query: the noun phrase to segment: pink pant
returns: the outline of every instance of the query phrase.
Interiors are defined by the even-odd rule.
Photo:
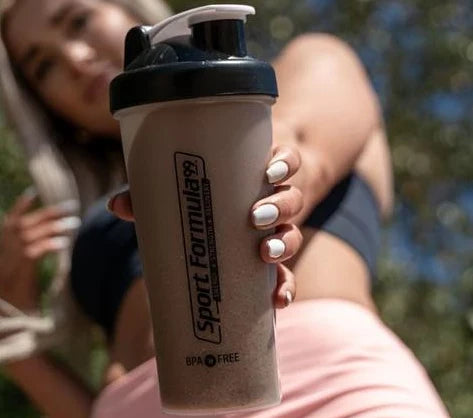
[[[313,300],[296,303],[277,314],[277,340],[283,395],[283,402],[277,407],[251,413],[227,415],[233,417],[273,418],[277,417],[358,418],[428,418],[447,417],[447,413],[421,365],[412,354],[393,333],[388,330],[376,316],[356,304],[339,300]],[[93,418],[151,418],[168,417],[161,412],[155,363],[152,359],[105,389],[95,403]]]

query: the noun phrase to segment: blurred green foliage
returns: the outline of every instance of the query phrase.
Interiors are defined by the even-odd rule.
[[[473,392],[469,386],[473,376],[473,233],[473,144],[471,140],[473,119],[473,6],[470,0],[292,0],[247,0],[257,8],[257,16],[249,19],[249,46],[252,54],[270,60],[291,38],[308,31],[321,31],[335,34],[349,43],[359,54],[381,99],[393,155],[396,183],[396,209],[393,222],[386,230],[384,252],[380,265],[380,272],[374,291],[382,317],[412,349],[426,367],[452,415],[459,418],[471,418],[473,409]],[[15,198],[29,183],[23,160],[9,133],[2,127],[0,131],[0,213],[10,206]],[[0,417],[37,417],[22,395],[5,380],[0,380]],[[202,0],[172,0],[171,4],[176,11],[205,4]]]
[[[30,179],[27,173],[25,162],[20,149],[14,141],[13,137],[5,128],[5,124],[2,119],[2,125],[0,129],[0,216],[12,205],[15,197],[25,189],[30,183]],[[13,385],[7,379],[0,377],[0,416],[7,418],[35,418],[39,416],[26,397]]]

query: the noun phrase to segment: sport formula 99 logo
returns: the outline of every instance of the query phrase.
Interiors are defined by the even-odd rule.
[[[221,299],[213,215],[210,180],[206,177],[205,162],[202,157],[196,155],[184,153],[175,153],[175,169],[179,200],[183,240],[186,259],[187,275],[190,301],[193,320],[193,327],[195,338],[216,344],[222,343],[222,333],[219,306]]]

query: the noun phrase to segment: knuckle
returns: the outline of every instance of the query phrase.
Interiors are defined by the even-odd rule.
[[[300,152],[298,146],[295,144],[285,144],[284,147],[287,153],[291,156],[292,156],[296,157],[300,155]]]
[[[28,218],[24,217],[22,217],[18,219],[16,223],[16,227],[18,231],[21,231],[26,230],[29,224]]]
[[[278,155],[281,151],[281,149],[282,145],[278,144],[274,144],[272,148],[272,152],[274,156]]]
[[[290,200],[288,199],[280,199],[277,203],[278,209],[279,207],[280,216],[284,218],[290,216],[292,213],[292,204]]]
[[[17,234],[19,241],[23,244],[27,244],[30,242],[31,238],[31,237],[30,233],[26,230],[22,230]]]
[[[23,253],[24,258],[29,261],[36,261],[37,257],[36,252],[33,248],[27,247],[26,247]]]
[[[304,197],[302,193],[299,188],[292,186],[288,190],[288,195],[286,199],[282,199],[285,203],[289,214],[292,215],[299,213],[303,206],[304,202]]]
[[[299,228],[295,227],[295,237],[297,245],[297,248],[300,248],[303,242],[303,236]]]
[[[297,168],[299,168],[299,167],[301,164],[302,159],[301,152],[298,147],[294,146],[292,146],[292,152],[295,162]]]
[[[294,200],[296,200],[298,204],[302,204],[303,200],[304,200],[304,196],[302,192],[299,188],[292,186],[292,188],[291,190],[294,196]]]
[[[40,221],[58,218],[62,216],[63,216],[63,214],[60,209],[54,206],[48,206],[48,207],[40,209],[36,212],[36,216],[38,220],[38,222]]]
[[[43,230],[45,235],[54,235],[59,234],[61,233],[63,228],[62,228],[60,223],[56,221],[51,221],[44,225],[44,226]]]
[[[45,208],[40,211],[39,214],[42,218],[56,218],[60,216],[61,216],[61,212],[58,208],[50,206],[50,207]]]
[[[285,155],[285,159],[291,166],[297,165],[300,159],[300,152],[298,146],[294,144],[284,144],[281,148],[281,153]]]

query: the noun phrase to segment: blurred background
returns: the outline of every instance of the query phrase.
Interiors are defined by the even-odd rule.
[[[345,40],[358,52],[381,99],[392,151],[396,184],[396,207],[392,223],[386,226],[379,275],[375,288],[375,294],[382,317],[417,355],[425,366],[453,416],[469,418],[473,415],[473,321],[473,140],[473,3],[469,0],[249,0],[242,2],[257,7],[257,16],[249,19],[250,54],[269,60],[275,56],[288,41],[299,34],[309,31],[333,33]],[[0,123],[0,217],[30,181],[21,152],[1,118]],[[11,418],[40,417],[23,396],[7,379],[0,376],[0,416]],[[170,4],[176,12],[205,4],[202,0],[170,0]],[[91,375],[98,375],[96,369],[100,361],[91,362]],[[45,265],[43,275],[47,278],[52,266]]]

